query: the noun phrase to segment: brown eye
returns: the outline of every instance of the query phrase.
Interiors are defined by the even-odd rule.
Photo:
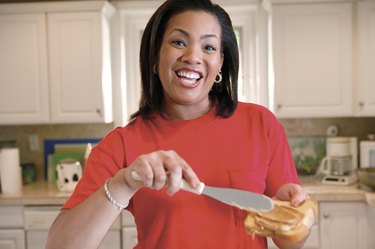
[[[186,45],[184,41],[182,40],[174,40],[170,42],[171,44],[177,47],[185,47]]]
[[[205,45],[203,49],[208,52],[213,52],[217,50],[215,46],[211,45]]]

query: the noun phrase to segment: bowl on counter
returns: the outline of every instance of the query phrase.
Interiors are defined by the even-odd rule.
[[[356,171],[358,178],[359,183],[371,188],[373,190],[375,190],[375,168],[373,167],[369,168],[360,168],[356,170]]]

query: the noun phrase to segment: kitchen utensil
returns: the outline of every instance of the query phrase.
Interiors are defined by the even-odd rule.
[[[342,176],[348,175],[352,173],[352,157],[350,156],[342,156],[338,157],[324,157],[321,163],[322,167],[322,172],[327,175],[331,175]]]
[[[264,195],[247,191],[229,188],[223,188],[207,186],[202,182],[200,182],[200,186],[196,189],[192,188],[183,178],[181,184],[181,189],[199,195],[203,194],[222,202],[235,207],[242,209],[249,210],[262,211],[264,212],[272,210],[274,206],[272,199]],[[131,171],[131,175],[135,180],[139,181],[143,180],[141,176],[135,171]]]
[[[60,191],[63,191],[72,192],[75,188],[79,180],[82,176],[82,167],[79,161],[73,160],[67,159],[69,160],[63,160],[56,166],[57,174],[57,185]]]
[[[328,184],[341,185],[349,185],[357,182],[357,176],[354,172],[358,166],[357,161],[358,156],[357,143],[357,137],[328,137],[326,143],[327,153],[326,157],[322,160],[318,170],[316,174],[323,174],[322,183]]]
[[[375,190],[375,168],[373,167],[369,168],[360,168],[356,170],[356,174],[357,172],[359,182],[364,185],[371,188],[371,189]]]

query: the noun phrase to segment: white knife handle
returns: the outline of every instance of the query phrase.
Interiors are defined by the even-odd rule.
[[[202,194],[203,190],[205,186],[206,185],[202,182],[201,181],[198,188],[192,188],[183,178],[181,184],[180,188],[186,191],[191,192],[195,194],[199,194],[198,195]]]
[[[202,194],[203,188],[204,190],[205,184],[202,182],[200,182],[200,184],[198,188],[193,188],[185,181],[187,180],[182,179],[180,188],[186,191],[191,192],[198,195]],[[142,177],[140,176],[138,172],[134,171],[131,171],[131,175],[134,180],[139,181],[143,181]],[[168,183],[168,178],[166,183],[167,185]]]
[[[139,173],[133,170],[132,172],[131,170],[131,175],[134,180],[139,181],[143,181],[143,179],[139,174]]]

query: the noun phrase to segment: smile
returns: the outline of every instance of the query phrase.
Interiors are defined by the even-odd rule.
[[[177,71],[176,74],[180,80],[180,83],[185,86],[189,87],[193,87],[197,85],[197,81],[199,81],[202,77],[203,76],[198,73],[193,71],[184,71],[180,70],[182,71]]]

